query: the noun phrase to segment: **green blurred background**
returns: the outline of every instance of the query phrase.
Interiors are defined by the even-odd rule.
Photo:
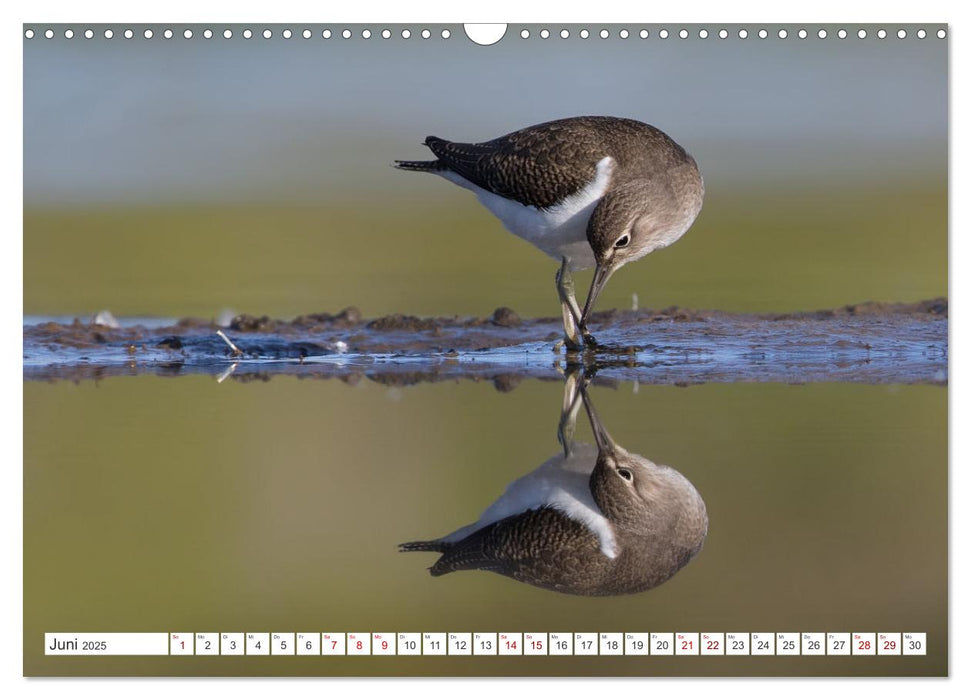
[[[443,535],[475,519],[509,484],[553,455],[562,388],[532,379],[506,395],[483,383],[446,383],[403,388],[283,378],[261,383],[142,376],[92,383],[25,384],[25,669],[28,674],[170,673],[177,674],[683,674],[944,674],[947,667],[947,393],[939,387],[749,384],[591,389],[610,434],[627,449],[678,469],[696,486],[709,507],[710,533],[699,557],[658,589],[634,596],[589,599],[556,594],[481,571],[429,577],[433,554],[397,553],[396,543]],[[44,631],[315,631],[927,631],[928,656],[900,658],[499,658],[128,659],[44,657]],[[577,436],[592,440],[582,416]]]
[[[396,312],[420,315],[487,315],[498,306],[510,306],[526,316],[555,316],[554,261],[508,233],[464,191],[428,175],[428,189],[452,205],[351,207],[217,207],[44,211],[29,210],[25,216],[25,312],[32,314],[89,314],[106,307],[118,315],[214,317],[223,308],[283,318],[357,305],[368,318]],[[777,311],[828,308],[863,301],[915,301],[947,294],[947,193],[944,179],[933,185],[923,181],[893,187],[774,197],[711,191],[699,221],[682,240],[615,275],[597,307],[629,308],[635,292],[641,306],[660,308],[673,305],[743,311]],[[578,288],[585,292],[591,273],[578,273]]]

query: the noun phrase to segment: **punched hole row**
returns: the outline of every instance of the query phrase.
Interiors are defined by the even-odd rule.
[[[725,40],[733,36],[744,40],[751,36],[766,40],[770,36],[786,39],[792,36],[804,39],[814,36],[819,39],[825,39],[834,36],[840,39],[845,39],[854,33],[842,28],[831,33],[827,30],[821,28],[812,33],[806,29],[800,29],[792,35],[786,28],[771,31],[765,28],[754,30],[744,29],[730,30],[723,28],[716,31],[703,28],[693,32],[687,29],[673,30],[663,28],[652,34],[648,28],[633,32],[627,29],[616,30],[616,36],[623,40],[635,35],[642,39],[647,39],[653,36],[660,39],[675,37],[682,39],[688,39],[694,36],[700,39],[715,37]],[[884,39],[895,32],[880,28],[872,34],[879,39]],[[580,39],[587,39],[594,35],[589,29],[582,29],[575,33]],[[535,33],[541,39],[548,39],[554,34],[548,29],[544,28]],[[608,39],[613,35],[609,29],[601,29],[596,35],[603,39]],[[929,35],[926,29],[919,29],[912,33],[919,39],[925,39]],[[867,30],[861,28],[854,34],[860,39],[866,39],[870,34]],[[906,39],[909,34],[906,29],[900,28],[895,33],[898,39]],[[564,28],[558,32],[560,39],[567,39],[571,37],[571,31]],[[519,36],[523,39],[528,39],[533,35],[529,29],[522,29]],[[946,29],[939,29],[935,34],[940,40],[947,37]]]
[[[872,35],[865,29],[852,30],[842,29],[831,32],[821,28],[812,33],[805,29],[798,29],[792,34],[785,28],[770,31],[764,28],[750,30],[743,28],[731,31],[724,28],[718,30],[698,29],[692,32],[687,29],[673,30],[663,28],[652,34],[648,28],[632,31],[625,28],[612,32],[605,28],[593,32],[584,28],[575,33],[581,40],[595,36],[605,40],[615,36],[623,40],[636,36],[642,39],[654,37],[661,39],[673,38],[688,39],[694,37],[702,40],[716,37],[723,40],[733,37],[744,40],[750,38],[768,39],[770,35],[784,40],[791,36],[803,39],[814,37],[821,39],[835,37],[843,40],[853,35],[860,39],[866,39]],[[396,35],[403,39],[417,38],[430,39],[435,33],[443,39],[449,39],[452,33],[448,28],[433,32],[429,29],[416,30],[404,29],[393,31],[387,28],[380,30],[363,29],[356,32],[346,28],[342,30],[323,29],[318,35],[324,39],[338,38],[349,39],[356,37],[366,39],[377,38],[390,39]],[[210,39],[220,36],[225,39],[232,39],[238,35],[228,28],[221,32],[207,28],[196,33],[189,28],[177,33],[169,28],[159,31],[148,29],[138,32],[132,29],[118,30],[106,29],[101,32],[104,38],[111,39],[117,36],[132,40],[137,36],[146,39],[162,38],[172,39],[179,35],[186,39],[197,38]],[[316,35],[309,29],[298,30],[286,29],[274,31],[269,28],[255,32],[251,29],[244,29],[237,34],[245,40],[260,36],[264,39],[270,39],[278,35],[286,40],[298,37],[309,40]],[[901,27],[896,31],[881,28],[871,34],[881,40],[893,35],[900,39],[906,39],[911,33]],[[24,33],[25,38],[30,39],[42,36],[47,39],[53,39],[58,35],[53,29],[39,30],[27,28]],[[77,36],[92,40],[97,33],[92,29],[86,29],[76,34],[73,29],[67,29],[62,32],[63,39],[72,39]],[[544,40],[554,36],[554,32],[545,28],[536,32],[536,36]],[[928,31],[922,28],[912,32],[919,40],[929,37]],[[573,35],[569,29],[563,28],[557,34],[562,39],[568,39]],[[529,29],[522,29],[519,36],[523,39],[530,39],[533,35]],[[937,39],[945,39],[948,33],[944,28],[936,32]]]
[[[297,38],[310,39],[316,35],[309,29],[299,30],[285,29],[276,31],[269,29],[255,32],[251,29],[245,29],[237,33],[227,28],[221,32],[207,28],[196,33],[191,29],[186,29],[178,34],[171,29],[164,29],[156,34],[156,30],[148,29],[138,32],[131,29],[126,29],[117,33],[109,28],[100,33],[107,39],[112,39],[116,36],[131,40],[137,36],[146,39],[160,37],[164,39],[172,39],[179,35],[186,39],[198,38],[209,39],[220,36],[227,40],[238,36],[248,40],[260,35],[264,39],[271,39],[277,35],[285,39]],[[336,30],[325,29],[320,32],[319,36],[324,39],[336,38],[351,39],[355,35],[351,29]],[[377,32],[367,29],[361,30],[358,34],[359,38],[368,39],[379,36],[384,39],[389,39],[396,34],[387,28]],[[403,29],[397,34],[404,39],[409,39],[414,36],[429,40],[433,34],[432,30],[424,29],[413,33],[410,29]],[[57,34],[52,28],[41,32],[29,28],[24,31],[25,38],[30,39],[40,36],[52,40]],[[65,29],[62,38],[71,39],[81,35],[86,39],[93,39],[97,33],[91,29],[86,29],[78,35],[71,29]],[[448,29],[434,32],[444,39],[449,39],[453,33]]]

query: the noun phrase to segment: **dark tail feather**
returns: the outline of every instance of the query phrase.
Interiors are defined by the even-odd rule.
[[[420,551],[430,551],[442,553],[448,546],[440,540],[433,540],[431,541],[417,541],[399,544],[399,552]]]
[[[397,160],[392,163],[393,167],[404,170],[424,172],[434,172],[447,170],[448,166],[440,160],[420,161],[407,161]],[[429,147],[434,151],[433,145],[449,142],[434,136],[428,136],[422,144]]]
[[[404,170],[426,172],[434,172],[447,169],[445,165],[440,161],[436,160],[432,161],[405,161],[397,160],[392,163],[393,167]]]

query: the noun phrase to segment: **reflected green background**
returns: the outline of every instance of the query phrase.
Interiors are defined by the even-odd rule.
[[[142,376],[81,383],[25,384],[25,673],[30,674],[518,674],[537,675],[768,674],[945,674],[947,669],[947,562],[946,389],[925,386],[753,385],[657,386],[591,390],[607,427],[625,448],[679,469],[707,500],[710,534],[699,557],[660,588],[635,596],[589,599],[556,594],[485,572],[458,572],[435,580],[426,573],[434,555],[397,553],[396,543],[442,535],[474,519],[511,482],[554,454],[561,386],[531,379],[505,395],[485,383],[461,382],[401,387],[281,378],[264,383]],[[44,631],[927,631],[928,657],[577,658],[47,658],[42,653]]]

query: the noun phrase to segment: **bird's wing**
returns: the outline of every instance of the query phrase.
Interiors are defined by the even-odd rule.
[[[607,153],[596,134],[588,129],[578,129],[576,125],[554,122],[524,129],[484,143],[461,143],[430,136],[424,142],[444,165],[479,187],[500,196],[512,199],[524,205],[545,208],[551,207],[584,188],[597,174],[597,164]]]
[[[557,579],[581,563],[571,558],[591,559],[600,554],[598,540],[586,527],[549,506],[514,515],[477,530],[462,540],[448,547],[431,569],[432,575],[438,576],[455,571],[475,569],[491,571],[539,585]]]

